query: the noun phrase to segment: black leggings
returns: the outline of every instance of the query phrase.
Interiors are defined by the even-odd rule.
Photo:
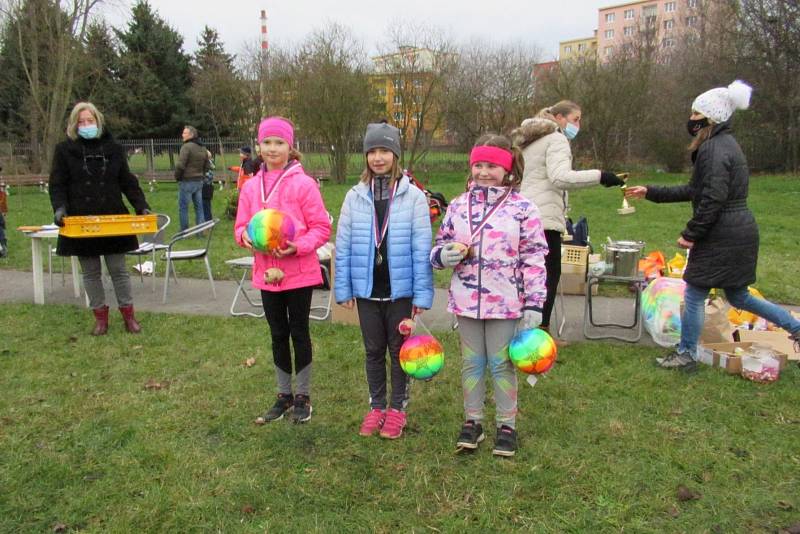
[[[298,373],[312,362],[312,347],[309,329],[309,315],[313,291],[313,286],[289,290],[276,292],[261,291],[262,301],[266,319],[270,327],[271,332],[273,357],[275,365],[287,374],[292,375],[292,363],[290,347],[290,337],[294,347],[295,357],[295,373]]]
[[[544,232],[548,246],[549,251],[545,257],[546,277],[546,288],[547,292],[542,314],[542,327],[549,327],[553,307],[561,274],[561,232],[554,230],[545,230]]]

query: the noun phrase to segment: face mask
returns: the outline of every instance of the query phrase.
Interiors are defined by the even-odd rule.
[[[696,136],[701,129],[709,125],[708,119],[704,117],[705,118],[699,119],[689,119],[687,123],[687,129],[688,133],[692,136]]]
[[[580,130],[578,126],[574,125],[573,123],[567,122],[566,126],[564,129],[564,135],[570,140],[574,139],[578,134]]]
[[[95,124],[90,126],[80,127],[78,129],[78,134],[81,138],[88,139],[93,139],[97,137],[98,133],[98,128]]]

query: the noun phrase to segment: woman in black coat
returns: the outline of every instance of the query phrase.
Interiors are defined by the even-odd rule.
[[[109,215],[129,213],[122,199],[123,193],[138,214],[149,214],[150,210],[136,176],[130,172],[125,151],[104,128],[104,117],[92,103],[81,102],[75,105],[68,119],[67,140],[56,145],[49,183],[49,188],[55,223],[62,227],[65,215]],[[107,332],[109,309],[105,302],[105,295],[102,282],[100,256],[104,256],[107,269],[112,279],[118,304],[128,332],[139,333],[141,328],[134,315],[130,278],[125,261],[125,253],[138,247],[136,236],[84,238],[58,237],[57,254],[63,256],[78,256],[83,274],[83,281],[95,319],[92,335],[102,335]]]
[[[681,338],[678,347],[666,357],[656,359],[661,367],[691,371],[696,367],[696,350],[704,319],[704,302],[711,288],[722,288],[731,304],[736,308],[750,311],[787,330],[794,341],[800,344],[800,322],[784,309],[768,301],[751,295],[747,286],[755,282],[759,242],[758,226],[747,204],[749,172],[744,154],[731,132],[730,119],[735,109],[747,109],[752,89],[738,80],[727,87],[711,89],[695,98],[687,129],[695,138],[690,146],[694,166],[690,183],[679,186],[630,186],[626,191],[627,198],[645,198],[654,202],[692,201],[693,214],[678,239],[678,245],[688,250],[688,263],[683,277],[686,283],[684,298],[685,304],[681,322]]]

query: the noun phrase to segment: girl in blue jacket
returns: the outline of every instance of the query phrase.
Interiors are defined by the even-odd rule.
[[[348,309],[357,306],[366,353],[366,374],[370,397],[370,408],[361,425],[360,434],[367,437],[379,431],[382,438],[395,439],[400,437],[405,426],[409,381],[399,364],[399,352],[405,337],[398,331],[399,323],[404,319],[431,307],[433,299],[433,277],[429,258],[432,236],[427,200],[424,192],[412,184],[399,168],[400,130],[385,123],[368,124],[363,146],[367,165],[358,184],[347,193],[341,211],[337,230],[335,262],[335,297],[337,303]],[[387,348],[390,356],[392,391],[387,411],[386,361]]]

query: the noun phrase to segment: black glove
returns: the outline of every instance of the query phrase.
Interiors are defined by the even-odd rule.
[[[604,187],[609,187],[620,186],[625,185],[625,182],[614,173],[605,171],[601,171],[601,175],[600,182]]]
[[[57,226],[62,227],[64,226],[64,220],[63,220],[67,213],[66,208],[62,206],[56,209],[54,215],[54,222]]]

